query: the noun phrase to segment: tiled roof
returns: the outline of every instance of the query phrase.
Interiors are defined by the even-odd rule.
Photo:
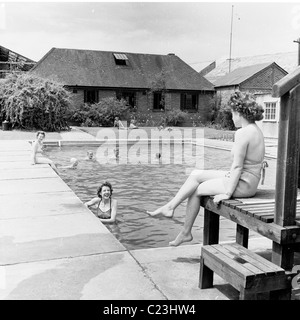
[[[0,61],[3,62],[10,62],[21,61],[30,63],[34,63],[36,62],[32,60],[11,50],[0,45]]]
[[[155,78],[159,74],[164,71],[166,84],[167,89],[180,90],[214,90],[213,85],[196,71],[174,54],[165,55],[145,54],[121,52],[116,52],[70,49],[52,48],[37,64],[31,71],[43,77],[52,78],[70,86],[85,86],[115,88],[151,88],[151,83]],[[115,55],[124,55],[128,58],[127,65],[117,65],[115,61]]]
[[[273,63],[262,63],[264,64],[259,64],[245,67],[236,69],[233,71],[221,77],[214,82],[214,86],[216,87],[227,86],[238,85],[242,83],[246,80],[250,78],[261,71],[273,65]]]
[[[290,53],[285,53],[269,54],[253,56],[234,58],[231,62],[231,71],[234,71],[236,69],[248,66],[265,63],[270,63],[274,62],[283,69],[289,73],[296,69],[298,65],[298,52],[288,52]],[[229,71],[229,60],[217,61],[216,68],[204,76],[211,82],[215,83],[219,78],[225,76]]]

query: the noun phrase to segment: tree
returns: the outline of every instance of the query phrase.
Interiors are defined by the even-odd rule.
[[[53,131],[69,129],[68,120],[73,110],[71,106],[71,93],[64,88],[60,83],[41,78],[31,73],[20,73],[22,74],[13,73],[6,78],[4,82],[0,86],[0,115],[7,120],[11,122],[13,128],[36,129],[38,130]]]

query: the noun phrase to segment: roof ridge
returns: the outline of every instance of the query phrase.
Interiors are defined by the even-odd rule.
[[[170,53],[166,54],[150,53],[131,52],[123,51],[105,50],[87,49],[68,48],[67,48],[56,48],[54,49],[61,50],[65,50],[82,51],[100,52],[109,53],[122,53],[126,54],[141,55],[147,55],[164,56],[174,56],[178,57],[177,55],[173,53],[171,55]]]

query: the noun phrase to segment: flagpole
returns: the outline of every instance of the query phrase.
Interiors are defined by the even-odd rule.
[[[233,22],[233,10],[234,6],[232,5],[231,21],[231,25],[230,40],[230,46],[229,61],[229,74],[231,71],[231,60],[232,44],[232,38]]]

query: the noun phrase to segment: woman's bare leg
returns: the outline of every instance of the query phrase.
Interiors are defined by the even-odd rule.
[[[226,173],[224,171],[210,170],[193,170],[185,182],[177,193],[174,198],[165,205],[152,212],[148,211],[146,212],[152,216],[157,216],[155,215],[161,214],[167,217],[172,217],[177,206],[183,201],[193,194],[193,192],[197,189],[199,185],[205,181],[212,179],[223,177]]]
[[[53,161],[47,158],[43,157],[37,157],[36,159],[36,163],[39,164],[49,164],[56,173],[59,174],[58,171],[58,170]]]
[[[184,242],[188,242],[193,240],[193,237],[191,231],[192,227],[200,209],[200,198],[197,194],[197,189],[188,199],[186,211],[186,214],[185,221],[183,229],[173,241],[169,242],[170,247],[171,246],[177,246]]]
[[[169,243],[172,246],[177,246],[184,242],[192,241],[193,237],[191,231],[195,220],[199,212],[200,208],[200,202],[201,196],[208,195],[213,195],[225,193],[225,187],[222,179],[214,179],[203,182],[199,187],[195,191],[189,198],[186,210],[186,214],[183,229],[174,240]]]

